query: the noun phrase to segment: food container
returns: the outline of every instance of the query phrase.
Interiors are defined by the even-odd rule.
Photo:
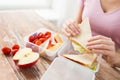
[[[61,56],[58,57],[53,61],[49,67],[40,80],[94,80],[95,78],[95,72],[86,67],[83,66],[76,63]]]
[[[39,29],[39,30],[32,33],[28,35],[24,38],[26,45],[26,47],[32,48],[33,51],[40,53],[40,55],[50,60],[54,60],[55,58],[56,56],[57,58],[57,54],[64,45],[66,45],[68,40],[67,37],[66,37],[59,33],[55,32],[53,32],[53,31],[46,28],[43,28]],[[39,45],[37,45],[29,41],[29,37],[32,35],[35,36],[39,33],[41,32],[43,33],[47,32],[50,32],[51,33],[51,37],[50,37],[41,44]],[[54,39],[54,38],[56,34],[60,34],[59,35],[62,39],[63,42],[58,45],[58,48],[54,49],[55,50],[51,49],[47,49],[48,44],[49,46],[50,40],[51,40],[53,44],[56,43]]]
[[[58,52],[58,55],[60,57],[62,56],[63,57],[64,54],[70,54],[71,55],[72,54],[78,55],[78,54],[83,54],[78,52],[79,52],[74,50],[73,46],[72,46],[72,43],[69,40],[66,45],[65,45],[61,48],[60,51]],[[79,63],[77,63],[78,64],[91,70],[95,73],[98,72],[100,66],[100,61],[102,61],[100,60],[102,56],[101,54],[99,55],[98,56],[96,62],[91,66],[90,67],[87,67],[80,64]],[[73,62],[74,62],[74,61]],[[76,63],[76,62],[75,62]]]
[[[94,70],[88,67],[84,66],[80,64],[70,60],[62,56],[64,54],[70,54],[75,53],[75,52],[72,45],[70,41],[68,41],[67,44],[62,47],[58,53],[58,57],[54,59],[54,60],[49,67],[46,72],[45,72],[40,80],[95,80],[95,73],[98,72],[100,64],[101,55],[99,55],[98,59],[97,57],[97,62],[98,62],[96,66],[96,70],[95,68]],[[76,55],[78,54],[80,53],[76,53]]]
[[[64,57],[62,56],[65,54],[73,55],[71,54],[77,55],[82,53],[78,53],[80,52],[74,50],[72,44],[70,42],[68,46],[68,43],[66,48],[66,46],[62,47],[63,48],[59,51],[58,56]],[[98,55],[97,59],[96,60],[94,64],[93,62],[93,65],[89,67],[81,65],[82,64],[76,63],[91,70],[96,73],[97,72],[98,72],[100,65],[100,61],[102,60],[100,60],[102,56],[103,55]],[[75,63],[77,62],[72,61]]]

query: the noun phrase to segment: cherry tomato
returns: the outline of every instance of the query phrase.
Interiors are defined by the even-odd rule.
[[[38,40],[37,41],[36,39],[35,44],[38,45],[42,44],[42,41]]]
[[[41,32],[39,32],[37,36],[38,38],[39,39],[44,37],[44,34]]]
[[[30,37],[29,35],[29,41],[32,42],[36,39],[35,36],[31,35]]]
[[[17,44],[14,44],[12,47],[12,49],[19,49],[21,47]]]
[[[51,32],[46,31],[48,32],[45,33],[45,37],[48,39],[50,36],[51,38]]]
[[[6,46],[2,48],[2,52],[6,55],[10,54],[11,50],[9,47]]]
[[[17,54],[15,53],[18,52],[19,49],[12,49],[11,52],[12,56],[13,55]]]
[[[35,43],[38,39],[36,39],[31,43]]]
[[[41,38],[39,39],[42,43],[46,41],[46,38]]]

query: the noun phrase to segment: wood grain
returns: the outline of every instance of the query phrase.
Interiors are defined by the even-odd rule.
[[[19,43],[23,48],[25,44],[23,38],[27,35],[43,27],[49,28],[50,29],[54,31],[60,32],[60,28],[59,30],[56,26],[49,22],[45,20],[34,12],[32,11],[21,11],[17,12],[0,12],[0,49],[3,46],[7,46],[11,47],[13,43]],[[33,67],[26,69],[22,69],[16,66],[14,62],[13,63],[12,55],[8,55],[8,56],[3,55],[1,51],[0,52],[0,80],[40,80],[40,79],[47,69],[51,63],[52,62],[45,59],[42,57],[41,56],[39,60]],[[107,63],[103,60],[102,59],[101,64],[99,71],[96,74],[96,80],[120,80],[120,71],[117,70],[113,68]]]

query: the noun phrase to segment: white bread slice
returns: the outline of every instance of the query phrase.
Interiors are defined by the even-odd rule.
[[[81,31],[79,35],[72,37],[70,39],[74,44],[75,42],[77,46],[78,45],[83,48],[89,53],[92,52],[86,48],[86,46],[88,39],[90,39],[92,36],[91,30],[88,17],[86,18],[85,18],[79,26]],[[75,47],[74,46],[76,45],[73,44],[74,49]]]
[[[89,54],[75,55],[74,54],[72,55],[67,54],[63,55],[63,56],[71,60],[81,64],[85,66],[86,66],[90,67],[94,62],[95,60],[96,62],[97,55],[95,54]]]

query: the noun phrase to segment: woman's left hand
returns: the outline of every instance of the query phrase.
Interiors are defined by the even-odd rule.
[[[111,40],[113,39],[103,36],[100,35],[92,37],[90,40],[88,40],[87,48],[91,50],[92,50],[93,53],[99,54],[99,53],[107,56],[111,59],[115,58],[113,59],[115,59],[116,54],[115,47],[115,43]]]

